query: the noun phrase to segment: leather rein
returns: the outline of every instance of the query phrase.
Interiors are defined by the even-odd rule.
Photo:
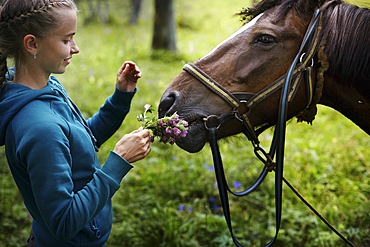
[[[245,196],[256,190],[265,178],[268,172],[275,171],[275,194],[276,216],[276,230],[275,237],[266,246],[271,246],[277,238],[281,221],[282,197],[282,180],[286,183],[307,206],[311,208],[329,227],[351,246],[354,246],[323,218],[294,188],[283,176],[284,151],[287,113],[287,107],[294,97],[301,81],[305,76],[307,100],[307,108],[312,100],[314,92],[314,77],[313,73],[314,57],[318,49],[318,41],[322,26],[322,15],[318,9],[314,15],[310,23],[298,53],[290,67],[287,73],[259,92],[255,94],[242,92],[243,93],[231,93],[192,63],[186,63],[183,69],[194,77],[209,89],[220,97],[231,106],[232,110],[219,116],[211,115],[203,119],[206,129],[209,130],[210,136],[209,142],[211,147],[220,197],[225,218],[232,238],[236,246],[242,247],[233,234],[230,216],[230,212],[228,198],[228,192],[235,196]],[[243,132],[252,143],[255,155],[263,162],[265,166],[260,175],[251,187],[241,192],[234,192],[230,190],[225,177],[222,161],[218,145],[216,132],[223,122],[233,119],[243,126]],[[275,130],[269,153],[267,153],[260,145],[258,135],[271,126],[263,126],[256,130],[250,116],[251,110],[258,104],[267,98],[278,90],[282,90],[278,119]],[[276,162],[272,161],[276,152]],[[304,53],[305,47],[308,47]]]

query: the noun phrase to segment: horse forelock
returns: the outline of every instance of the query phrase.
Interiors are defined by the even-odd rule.
[[[325,13],[325,17],[323,23],[322,39],[326,43],[325,52],[328,58],[330,65],[330,69],[336,74],[355,87],[365,90],[370,92],[370,10],[366,8],[360,8],[356,6],[346,4],[341,2],[335,1],[322,8]]]
[[[321,7],[325,2],[325,0],[310,0],[312,1],[304,0],[263,0],[259,2],[253,7],[247,8],[242,10],[238,15],[240,15],[243,22],[247,22],[262,13],[270,9],[277,7],[277,21],[284,18],[290,10],[293,10],[297,15],[302,17],[307,23],[311,18],[312,14],[314,13],[315,9]]]

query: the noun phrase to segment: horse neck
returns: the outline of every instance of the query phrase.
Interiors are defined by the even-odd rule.
[[[337,76],[329,72],[325,73],[325,78],[322,95],[319,104],[325,105],[330,107],[338,111],[348,118],[363,130],[370,136],[370,95],[363,92],[347,83],[343,80]]]

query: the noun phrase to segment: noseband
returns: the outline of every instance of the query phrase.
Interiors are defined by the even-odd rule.
[[[287,107],[294,97],[301,81],[305,76],[307,99],[307,106],[309,106],[313,97],[313,60],[318,48],[318,40],[322,25],[322,18],[319,10],[317,10],[310,23],[298,53],[286,74],[282,76],[261,91],[255,94],[242,92],[240,93],[231,93],[193,64],[189,63],[182,68],[193,76],[210,90],[216,94],[231,106],[232,110],[219,116],[211,115],[203,119],[205,122],[205,127],[210,131],[210,143],[215,165],[216,177],[225,218],[234,242],[238,247],[242,247],[233,234],[230,217],[227,191],[236,196],[242,196],[247,195],[255,190],[262,182],[269,171],[275,170],[275,190],[276,212],[276,233],[274,238],[267,246],[271,246],[276,240],[280,226],[281,218],[282,195],[283,167],[286,123],[287,117]],[[243,126],[243,132],[252,143],[254,147],[255,155],[266,165],[259,177],[251,187],[245,191],[236,193],[230,190],[225,177],[221,158],[217,142],[216,131],[222,123],[231,119],[233,119]],[[259,145],[260,143],[258,138],[259,134],[266,130],[269,126],[262,127],[256,130],[252,122],[250,115],[252,109],[261,102],[280,89],[282,90],[278,119],[269,153],[265,152]],[[276,163],[272,162],[276,151]],[[306,46],[307,48],[305,54],[303,51]]]

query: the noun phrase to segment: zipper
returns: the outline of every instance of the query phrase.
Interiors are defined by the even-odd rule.
[[[82,116],[82,114],[78,108],[69,97],[66,96],[61,90],[57,88],[51,87],[51,89],[56,91],[61,95],[63,99],[67,104],[70,108],[72,112],[77,119],[83,126],[86,130],[87,132],[90,136],[94,147],[96,152],[100,151],[96,144],[97,142],[97,141],[91,130],[88,126],[86,121]],[[77,108],[77,112],[76,110]]]

